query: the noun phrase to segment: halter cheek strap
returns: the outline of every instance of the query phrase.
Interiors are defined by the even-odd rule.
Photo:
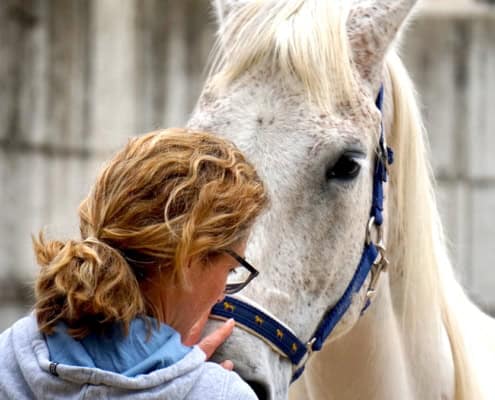
[[[294,370],[291,382],[295,381],[303,372],[306,363],[313,351],[319,351],[326,340],[351,304],[354,295],[360,291],[370,273],[371,277],[367,293],[367,300],[362,312],[366,310],[372,300],[380,273],[387,268],[388,262],[385,256],[385,250],[382,227],[383,221],[383,204],[384,200],[383,183],[387,181],[387,168],[393,161],[393,152],[386,144],[382,123],[375,164],[373,183],[373,197],[367,229],[366,241],[361,258],[355,273],[344,293],[334,306],[326,313],[309,341],[304,342],[297,338],[293,331],[258,307],[237,297],[226,296],[223,302],[216,304],[211,311],[211,318],[222,319],[234,318],[239,327],[260,338],[279,354],[289,359],[294,366]],[[383,104],[383,85],[376,100],[376,106],[381,112]]]

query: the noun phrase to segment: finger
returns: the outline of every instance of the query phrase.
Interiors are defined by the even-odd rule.
[[[231,371],[234,369],[234,365],[232,361],[230,360],[226,360],[222,362],[221,361],[220,366],[221,366],[225,369]]]
[[[226,341],[226,340],[231,334],[234,328],[235,324],[233,319],[229,319],[217,329],[200,341],[198,345],[203,351],[206,355],[207,359],[209,359],[218,347]]]

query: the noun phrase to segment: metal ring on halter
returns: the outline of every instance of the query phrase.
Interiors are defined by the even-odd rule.
[[[310,358],[313,353],[313,344],[317,341],[316,337],[313,337],[311,340],[306,343],[306,350],[307,350],[304,356],[301,360],[294,368],[295,372],[305,367],[306,363],[308,362]]]
[[[379,248],[384,247],[383,238],[383,228],[382,226],[375,223],[375,217],[371,216],[369,220],[367,225],[366,238],[366,244],[369,245],[373,243]],[[373,240],[372,235],[372,231],[374,230],[376,234],[375,240]]]

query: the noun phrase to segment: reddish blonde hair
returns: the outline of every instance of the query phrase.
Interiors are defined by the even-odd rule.
[[[253,222],[267,204],[267,195],[263,184],[253,167],[233,144],[211,134],[175,129],[153,132],[133,139],[104,167],[90,193],[79,207],[81,240],[57,241],[46,241],[41,233],[33,240],[34,250],[41,269],[36,282],[36,312],[39,329],[49,335],[60,320],[66,323],[72,337],[81,338],[92,332],[102,332],[115,323],[120,323],[126,333],[132,319],[140,316],[155,315],[153,305],[147,305],[139,284],[146,278],[155,276],[160,272],[167,273],[180,284],[186,284],[182,271],[192,257],[207,258],[245,238]]]

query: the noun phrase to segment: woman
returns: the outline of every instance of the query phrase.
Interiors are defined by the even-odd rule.
[[[81,240],[46,242],[41,233],[34,241],[34,249],[41,269],[35,285],[36,303],[33,315],[20,320],[0,336],[0,399],[96,398],[171,399],[257,399],[250,388],[232,371],[232,362],[224,362],[224,367],[204,361],[233,330],[233,321],[229,321],[197,346],[189,346],[196,342],[212,306],[225,295],[241,290],[258,273],[242,259],[251,226],[268,201],[264,187],[253,167],[233,145],[209,134],[174,129],[152,133],[133,139],[104,168],[87,198],[79,208]]]

